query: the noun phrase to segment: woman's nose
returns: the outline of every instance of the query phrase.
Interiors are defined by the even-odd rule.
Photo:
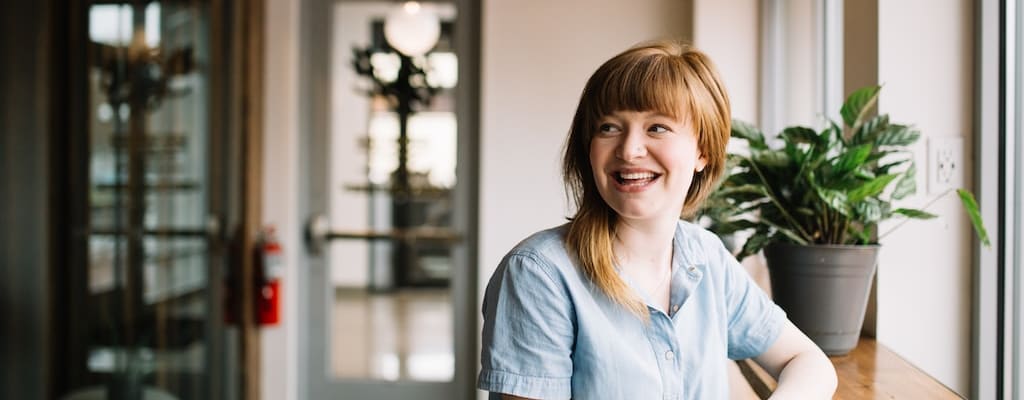
[[[646,144],[643,139],[643,135],[632,132],[628,132],[623,138],[618,150],[619,158],[627,161],[643,157],[647,154]]]

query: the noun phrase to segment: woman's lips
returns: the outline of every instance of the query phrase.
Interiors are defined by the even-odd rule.
[[[616,184],[616,189],[622,192],[633,193],[643,191],[653,183],[659,179],[661,175],[649,170],[621,170],[613,173],[612,176]]]

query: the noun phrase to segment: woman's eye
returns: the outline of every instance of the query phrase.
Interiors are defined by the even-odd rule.
[[[611,133],[618,132],[619,130],[620,129],[616,126],[612,124],[606,123],[599,125],[599,131],[602,133]]]
[[[652,125],[649,129],[650,132],[659,133],[664,133],[669,132],[669,128],[663,125],[658,124],[656,125]]]

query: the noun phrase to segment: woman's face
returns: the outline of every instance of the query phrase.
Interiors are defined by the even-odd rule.
[[[592,138],[589,157],[596,186],[602,198],[622,218],[628,221],[655,220],[663,218],[678,219],[695,171],[703,170],[707,162],[699,151],[692,125],[687,118],[680,120],[652,111],[617,111],[605,116],[598,121],[598,130]]]

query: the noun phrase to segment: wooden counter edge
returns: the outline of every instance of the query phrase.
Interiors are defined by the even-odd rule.
[[[885,346],[878,343],[874,338],[862,337],[856,348],[846,355],[829,357],[836,369],[839,381],[834,399],[866,399],[877,398],[910,399],[922,398],[937,399],[962,399],[960,395],[907,361]],[[768,398],[777,385],[775,379],[752,360],[737,360],[741,371],[755,393],[762,399]]]

